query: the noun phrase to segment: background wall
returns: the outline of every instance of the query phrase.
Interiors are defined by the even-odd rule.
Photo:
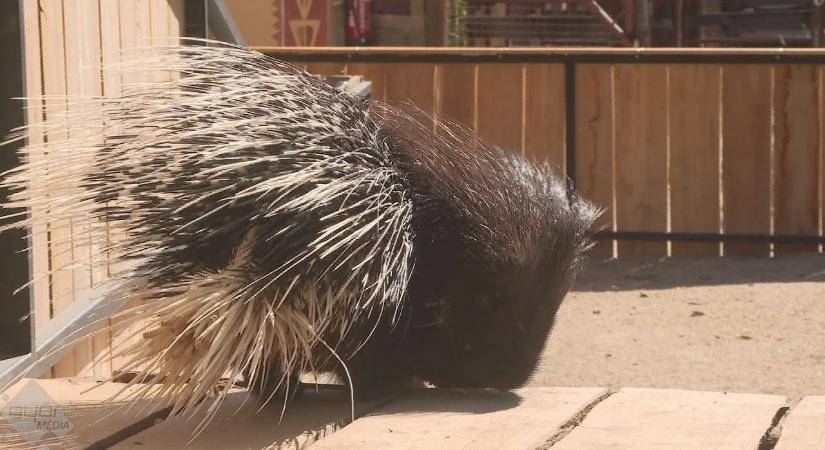
[[[720,62],[691,62],[655,63],[637,62],[631,51],[621,62],[576,62],[569,86],[564,63],[541,62],[542,55],[564,59],[566,52],[549,49],[526,53],[517,51],[487,52],[476,60],[464,49],[386,50],[363,51],[356,54],[343,48],[316,55],[305,65],[309,71],[323,74],[344,73],[364,76],[373,83],[374,98],[391,103],[410,100],[422,108],[469,125],[487,140],[528,157],[555,165],[564,174],[572,168],[565,155],[574,153],[576,190],[606,210],[599,223],[607,230],[623,232],[671,232],[720,234],[822,236],[825,211],[825,153],[823,149],[823,56],[811,54],[808,63],[747,62],[752,54],[734,51],[714,53]],[[644,242],[625,240],[601,242],[596,252],[606,256],[767,256],[822,249],[817,243],[774,243]],[[572,89],[574,129],[567,129],[566,90]],[[307,52],[280,52],[277,56],[299,62]],[[607,57],[618,52],[593,50],[592,55]],[[333,62],[348,53],[353,62]],[[566,149],[571,134],[576,148]],[[667,56],[679,61],[678,52]]]
[[[28,255],[24,252],[27,246],[25,232],[16,230],[0,234],[0,314],[0,360],[13,356],[29,353],[29,291],[26,289],[15,295],[10,291],[15,287],[24,285],[28,279]],[[0,2],[0,56],[4,62],[0,67],[0,111],[0,142],[14,128],[23,124],[22,100],[13,100],[23,96],[23,80],[19,4],[15,1]],[[11,145],[0,148],[0,173],[19,164],[16,152],[18,145]],[[3,202],[4,193],[0,190],[0,203]]]

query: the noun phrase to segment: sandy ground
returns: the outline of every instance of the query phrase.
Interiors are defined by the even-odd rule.
[[[808,254],[770,259],[695,259],[594,261],[588,266],[560,310],[541,365],[531,382],[535,386],[603,386],[615,389],[625,386],[671,388],[788,395],[793,403],[806,394],[825,394],[825,256]]]

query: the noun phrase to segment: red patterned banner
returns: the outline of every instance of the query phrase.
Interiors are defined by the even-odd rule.
[[[327,0],[283,0],[283,15],[284,19],[283,28],[283,34],[286,46],[322,46],[327,45],[327,37],[328,17]]]

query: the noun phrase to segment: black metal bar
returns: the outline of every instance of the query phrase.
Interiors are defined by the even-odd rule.
[[[594,234],[597,240],[610,240],[614,239],[636,241],[667,241],[690,242],[719,242],[792,244],[825,244],[825,236],[807,235],[776,235],[754,234],[720,233],[651,232],[637,231],[601,231]]]
[[[576,114],[575,75],[576,70],[575,62],[565,62],[564,70],[565,86],[565,171],[568,181],[571,190],[575,188],[576,180],[576,152],[575,129],[576,124],[575,119]]]
[[[110,448],[116,444],[130,438],[147,429],[155,425],[158,421],[162,421],[168,419],[172,411],[172,406],[154,412],[121,429],[86,447],[82,450],[101,450]]]
[[[363,62],[386,63],[421,62],[440,63],[561,63],[633,63],[694,64],[698,63],[731,64],[825,64],[825,52],[812,54],[786,53],[733,54],[673,53],[630,53],[614,54],[592,53],[550,53],[546,54],[500,53],[483,53],[479,54],[467,53],[418,52],[405,54],[403,49],[396,53],[363,53],[356,50],[345,53],[334,51],[327,52],[297,53],[270,48],[256,48],[261,52],[286,61],[306,63],[313,62]]]
[[[0,360],[27,354],[31,351],[33,332],[31,317],[30,288],[14,293],[15,289],[26,284],[30,277],[29,255],[27,251],[27,234],[25,230],[12,229],[0,234],[0,318]],[[4,25],[0,27],[0,56],[4,63],[0,70],[0,79],[4,81],[0,85],[0,136],[5,136],[25,123],[24,104],[19,98],[26,96],[23,42],[23,9],[22,2],[8,1],[0,3],[0,14]],[[0,150],[0,173],[20,166],[21,158],[15,150],[19,149],[21,142],[15,142]],[[25,210],[16,208],[2,211],[9,214],[26,212]],[[11,192],[0,188],[0,203]],[[7,225],[5,220],[0,219],[0,226]]]
[[[207,9],[206,0],[186,0],[184,5],[185,23],[184,33],[185,37],[204,39],[208,38],[207,17]],[[186,43],[197,45],[203,45],[196,41],[190,41]]]

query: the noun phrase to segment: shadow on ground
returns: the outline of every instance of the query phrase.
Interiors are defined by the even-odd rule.
[[[627,258],[603,260],[593,258],[589,261],[572,291],[584,292],[667,289],[677,287],[789,282],[810,282],[825,281],[825,255],[810,253],[802,253],[774,258],[671,258],[659,259]]]

